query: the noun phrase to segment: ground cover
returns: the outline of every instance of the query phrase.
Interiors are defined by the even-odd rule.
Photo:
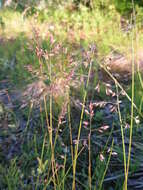
[[[81,5],[78,10],[69,9],[71,5],[46,8],[36,14],[21,13],[20,11],[7,8],[1,10],[0,15],[1,20],[0,41],[0,122],[0,162],[0,189],[60,189],[121,189],[126,188],[126,175],[128,178],[128,189],[142,189],[142,119],[142,72],[137,69],[134,76],[133,67],[138,62],[134,61],[137,50],[141,50],[142,38],[141,28],[140,24],[132,25],[132,20],[126,20],[119,13],[114,5],[110,5],[105,12],[98,8],[93,11],[89,11],[87,7]],[[124,63],[129,64],[130,72],[127,68],[119,73],[120,66]],[[113,62],[117,64],[117,69],[112,67]],[[141,55],[139,57],[141,64],[142,62]],[[106,65],[107,61],[111,64]]]

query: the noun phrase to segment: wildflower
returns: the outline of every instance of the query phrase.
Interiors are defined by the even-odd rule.
[[[55,41],[53,35],[51,33],[50,37],[50,41],[51,45],[53,45]]]
[[[115,97],[116,95],[116,93],[114,91],[112,94],[112,97]]]
[[[131,128],[130,127],[130,125],[128,123],[125,125],[125,129]]]
[[[89,122],[87,121],[83,121],[83,124],[86,126],[90,125],[89,124]]]
[[[101,101],[99,102],[95,102],[93,105],[96,107],[100,107],[101,108],[105,106],[106,104],[106,102],[105,101]]]
[[[49,53],[49,56],[52,57],[54,56],[54,53]]]
[[[93,105],[94,104],[90,102],[89,108],[90,112],[90,117],[92,118],[94,114]]]
[[[84,147],[87,146],[87,140],[85,138],[83,141],[83,145]]]
[[[55,28],[54,25],[50,25],[49,28],[50,31],[54,31]]]
[[[64,155],[60,155],[61,158],[64,159],[65,159],[65,156]]]
[[[135,123],[138,124],[140,123],[139,116],[136,116],[135,119]]]
[[[73,144],[76,144],[74,145],[78,144],[78,140],[74,139],[76,140],[73,140]]]
[[[112,149],[108,148],[107,152],[108,154],[111,150]]]
[[[37,46],[36,47],[35,51],[38,58],[41,58],[44,54],[43,50]]]
[[[108,129],[110,127],[107,125],[100,127],[100,129],[104,130],[104,131]]]
[[[100,129],[98,129],[98,132],[102,133],[104,132]]]
[[[99,94],[100,90],[100,87],[99,82],[95,88],[95,89]]]
[[[105,158],[101,152],[99,158],[102,163],[105,159]]]
[[[89,111],[86,109],[85,108],[85,113],[88,115],[90,115]]]
[[[117,156],[118,155],[117,152],[112,152],[112,154],[113,156]]]
[[[105,83],[106,87],[111,88],[111,84],[107,83],[106,84]]]
[[[109,88],[106,88],[106,95],[108,96],[113,95],[113,91]]]
[[[119,154],[117,152],[113,151],[112,154],[113,156],[117,156]],[[107,151],[107,153],[110,153],[111,152],[111,148],[110,147]]]
[[[68,101],[66,101],[62,108],[61,112],[59,116],[59,122],[58,120],[59,124],[60,125],[66,122],[65,120],[63,121],[64,118],[67,112],[67,107]]]
[[[110,112],[113,113],[113,112],[117,112],[117,110],[116,106],[112,106],[111,108],[110,106]]]

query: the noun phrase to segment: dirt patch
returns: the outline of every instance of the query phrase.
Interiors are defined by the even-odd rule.
[[[127,55],[121,54],[117,52],[112,52],[107,56],[105,58],[103,62],[104,66],[108,69],[113,76],[119,80],[130,80],[132,72],[132,65],[133,61],[134,63],[135,72],[140,71],[142,74],[143,72],[143,50],[141,49],[134,54],[134,55],[131,53]],[[105,81],[110,80],[110,78],[106,72],[105,73],[104,69],[101,69],[101,71],[100,75],[102,75],[101,79],[102,78]]]

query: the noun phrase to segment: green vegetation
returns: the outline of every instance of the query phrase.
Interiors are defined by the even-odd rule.
[[[135,1],[102,0],[46,1],[28,1],[9,1],[9,5],[5,6],[8,1],[3,1],[3,6],[0,11],[0,189],[17,190],[15,189],[56,190],[78,189],[89,190],[114,190],[143,188],[142,180],[142,155],[143,151],[142,144],[143,137],[142,128],[143,83],[142,78],[143,63],[142,45],[143,39],[142,30],[143,6],[141,2]]]

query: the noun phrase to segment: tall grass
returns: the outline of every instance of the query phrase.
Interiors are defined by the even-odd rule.
[[[70,187],[68,185],[69,182],[71,190],[75,190],[78,188],[78,184],[83,189],[96,190],[100,190],[104,189],[104,180],[110,168],[110,163],[115,144],[114,137],[110,143],[110,140],[113,130],[112,128],[105,143],[105,146],[102,145],[102,138],[104,138],[104,134],[100,136],[98,126],[103,122],[97,124],[95,130],[91,130],[95,125],[95,118],[96,107],[94,111],[92,101],[88,100],[89,90],[91,84],[90,79],[94,66],[94,55],[90,52],[91,59],[88,63],[88,70],[86,67],[87,74],[82,70],[83,65],[78,64],[78,66],[68,66],[71,58],[73,63],[82,61],[79,54],[80,50],[76,50],[77,46],[79,48],[88,42],[92,41],[94,35],[94,41],[98,43],[98,48],[99,50],[98,57],[100,61],[102,56],[107,54],[112,48],[115,48],[119,45],[122,51],[125,47],[121,47],[121,41],[124,41],[123,46],[126,40],[124,36],[118,27],[119,22],[119,15],[112,6],[113,13],[107,15],[111,18],[103,17],[104,13],[97,9],[97,12],[92,11],[89,13],[86,8],[81,6],[78,12],[69,13],[68,11],[62,12],[59,10],[55,11],[51,18],[48,14],[48,18],[55,21],[55,27],[57,31],[49,31],[48,35],[51,37],[44,48],[38,43],[41,39],[35,39],[36,51],[40,72],[38,76],[40,80],[44,80],[46,75],[49,88],[44,89],[43,99],[43,106],[40,101],[40,108],[42,131],[42,140],[40,148],[40,152],[37,146],[38,142],[36,134],[33,141],[34,147],[34,154],[37,158],[37,175],[33,185],[36,190],[40,188],[44,189],[51,188],[55,190],[65,190]],[[140,109],[135,103],[135,47],[134,43],[136,32],[134,27],[132,30],[132,83],[131,87],[132,89],[131,98],[121,84],[103,64],[103,68],[114,82],[116,87],[117,105],[117,114],[119,119],[122,143],[122,147],[124,171],[124,180],[123,189],[128,190],[128,185],[129,171],[131,164],[131,156],[133,132],[135,112],[136,112],[142,116],[142,99],[140,105]],[[84,78],[84,82],[81,82],[77,89],[72,90],[83,92],[82,98],[79,93],[78,97],[82,100],[80,110],[79,122],[77,130],[74,123],[77,118],[72,118],[72,99],[77,97],[71,97],[70,81],[71,83],[77,75]],[[126,151],[124,123],[120,107],[119,90],[123,91],[126,97],[131,104],[128,155]],[[80,143],[82,139],[83,121],[87,117],[89,120],[89,127],[86,133],[87,142],[86,145],[81,148]],[[5,175],[8,186],[8,189],[12,189],[13,185],[9,176],[13,178],[15,177],[15,183],[18,183],[19,174],[14,163],[13,170],[15,173]],[[78,164],[80,161],[80,155],[81,157],[84,149],[86,154],[86,146],[88,147],[87,156],[83,169],[88,171],[80,171],[81,179],[78,175]],[[92,136],[94,131],[97,132],[96,137],[97,142],[99,138],[100,151],[94,152]],[[29,112],[25,135],[30,129],[30,120],[32,111],[34,108],[32,103],[29,110]],[[60,83],[60,88],[63,88],[63,93],[58,93],[58,98],[54,96],[58,91],[54,91],[54,85],[57,87],[59,81],[65,81]],[[59,39],[69,47],[68,53],[63,52],[64,47],[61,48],[61,44],[57,42]],[[65,33],[70,32],[70,23],[74,23],[75,21],[74,36]],[[61,52],[56,53],[55,54],[53,44],[59,45]],[[76,45],[76,49],[70,47],[70,37],[73,37],[73,41]],[[138,64],[137,68],[140,82],[143,89],[143,84]],[[86,115],[86,111],[85,110],[89,102],[90,101],[89,110],[89,118]],[[132,21],[135,17],[134,3],[132,0],[133,10],[133,16]],[[98,160],[102,169],[97,174],[98,164]],[[66,135],[62,139],[61,130],[66,131]],[[104,154],[106,155],[108,147],[110,150],[108,157],[104,158]],[[116,14],[118,18],[117,24],[113,19]],[[61,104],[57,101],[64,95],[64,97]],[[78,52],[76,59],[72,60],[75,52]],[[59,114],[58,109],[57,102],[61,105]],[[49,57],[47,60],[43,58],[46,53]],[[114,31],[110,31],[111,24],[113,24]],[[94,91],[92,98],[96,98],[97,95]],[[64,117],[67,123],[65,124],[61,122]],[[95,81],[92,81],[93,88],[95,88]],[[100,159],[99,152],[104,153]],[[79,32],[82,32],[85,31],[85,37]],[[65,23],[60,25],[61,19]],[[89,35],[91,29],[93,36]],[[79,73],[73,73],[77,70],[81,72]],[[57,25],[59,25],[60,30],[57,30]],[[67,22],[67,25],[64,29],[64,25]],[[77,131],[77,136],[76,134],[72,131]],[[83,85],[85,90],[81,89]],[[96,17],[97,21],[93,22]],[[60,37],[57,35],[61,32]],[[56,38],[52,39],[55,34]],[[47,89],[50,91],[46,94]],[[74,49],[74,53],[70,52]],[[100,62],[98,66],[102,66]],[[42,108],[44,109],[44,113],[42,112]],[[60,31],[63,26],[63,31]],[[95,26],[96,31],[93,30]],[[108,44],[112,45],[110,48]],[[5,22],[7,22],[5,17]],[[86,179],[84,183],[82,182]]]
[[[132,142],[133,128],[133,124],[134,118],[133,120],[134,114],[134,95],[135,79],[135,59],[134,54],[135,56],[134,49],[134,29],[133,27],[133,31],[132,44],[132,91],[131,106],[131,116],[130,131],[130,138],[129,143],[128,158],[127,167],[127,171],[126,175],[128,179],[129,168],[130,164],[131,152]],[[135,14],[134,5],[134,1],[132,0],[133,10],[133,17],[135,20]],[[127,190],[127,181],[125,184],[125,189]]]
[[[124,131],[123,126],[121,113],[120,109],[119,100],[119,96],[118,87],[116,83],[117,97],[118,111],[120,123],[121,130],[122,140],[123,151],[124,163],[124,167],[125,181],[125,190],[127,190],[127,174],[126,176],[127,170],[127,164],[126,159],[127,161],[126,156],[125,141]]]
[[[83,119],[85,106],[87,94],[88,92],[89,79],[91,72],[92,67],[92,63],[93,59],[92,61],[91,59],[89,67],[88,76],[86,84],[86,86],[83,98],[82,110],[81,111],[80,122],[79,126],[77,139],[76,142],[74,155],[73,164],[73,178],[72,189],[74,190],[76,189],[75,185],[76,169],[78,155],[79,147],[79,143],[81,132]]]

